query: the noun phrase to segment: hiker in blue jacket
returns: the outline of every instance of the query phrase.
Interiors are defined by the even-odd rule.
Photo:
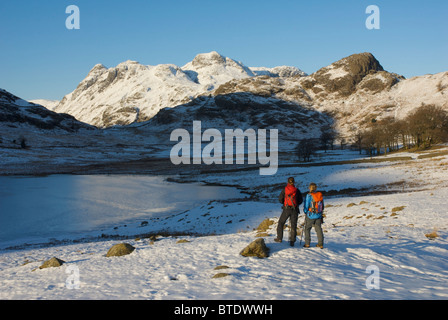
[[[305,243],[304,247],[306,248],[310,247],[311,237],[310,232],[313,225],[318,238],[318,244],[315,246],[323,249],[324,239],[322,228],[323,218],[324,205],[323,196],[321,192],[317,192],[317,186],[314,182],[309,185],[309,192],[306,196],[304,203],[305,223],[304,227],[305,239]]]

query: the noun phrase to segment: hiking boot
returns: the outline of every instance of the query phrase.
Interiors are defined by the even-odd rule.
[[[318,247],[322,249],[324,248],[323,245],[321,245],[317,244],[316,247]]]
[[[277,238],[276,239],[275,237],[274,242],[280,243],[283,241],[281,239]]]
[[[302,247],[307,248],[311,247],[310,246],[306,244]]]
[[[293,247],[294,247],[294,241],[290,241],[290,246]]]

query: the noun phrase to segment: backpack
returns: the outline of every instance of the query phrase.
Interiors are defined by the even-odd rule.
[[[298,204],[296,203],[297,201],[296,194],[298,190],[298,189],[293,186],[289,185],[287,185],[285,189],[285,193],[284,204],[285,208],[287,206],[297,207]]]
[[[323,196],[321,192],[315,192],[313,193],[309,193],[311,196],[311,207],[307,210],[309,210],[309,213],[319,214],[323,213]]]

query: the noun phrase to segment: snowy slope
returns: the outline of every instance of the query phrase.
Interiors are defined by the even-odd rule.
[[[288,66],[280,66],[272,68],[262,67],[250,67],[249,69],[256,75],[266,75],[272,77],[279,77],[308,76],[305,72],[301,70],[296,67]]]
[[[55,112],[63,112],[71,114],[81,121],[101,127],[117,124],[127,124],[144,119],[148,119],[157,113],[161,106],[173,106],[187,100],[189,96],[193,96],[200,92],[201,85],[196,83],[177,66],[171,65],[145,66],[133,61],[120,63],[117,67],[108,69],[101,65],[96,65],[79,85],[77,89],[63,98],[59,105],[55,108]]]
[[[302,192],[313,173],[320,173],[316,180],[325,190],[365,186],[376,188],[383,183],[392,187],[399,181],[406,181],[403,190],[384,194],[349,195],[328,197],[326,201],[326,218],[324,226],[325,249],[292,247],[285,243],[274,243],[276,222],[281,211],[276,197],[282,185],[277,177],[262,177],[244,171],[231,174],[203,176],[198,178],[213,181],[219,177],[222,183],[237,182],[270,197],[262,201],[210,202],[191,209],[178,216],[148,220],[148,225],[132,224],[98,232],[114,235],[132,235],[162,231],[216,233],[202,238],[191,235],[175,237],[163,236],[153,240],[146,238],[58,244],[47,247],[31,247],[18,250],[0,251],[0,299],[152,299],[156,300],[213,299],[260,300],[283,299],[448,299],[448,235],[447,231],[448,221],[444,204],[448,195],[448,155],[420,159],[411,153],[413,160],[392,162],[393,155],[386,156],[391,162],[301,168],[297,167],[282,168],[281,176],[295,175]],[[275,221],[264,237],[271,254],[265,259],[241,257],[240,251],[258,236],[255,229],[266,217]],[[106,258],[105,254],[112,245],[124,241],[131,244],[137,249],[128,256]],[[67,289],[66,281],[70,274],[68,267],[79,269],[80,289]],[[54,256],[67,262],[61,268],[38,269],[42,262]],[[371,273],[367,271],[372,265],[379,269],[379,289],[371,289],[367,287]],[[272,193],[263,191],[265,185],[279,184]],[[435,231],[439,236],[432,241],[424,235]],[[227,277],[212,279],[216,273],[228,273]],[[338,159],[351,158],[350,154],[335,155]],[[312,231],[312,245],[317,240]],[[176,243],[180,239],[189,240],[184,243]],[[215,270],[219,266],[228,268]]]
[[[255,76],[255,74],[247,67],[242,64],[242,63],[221,55],[215,51],[209,52],[211,53],[198,54],[193,60],[182,67],[182,68],[194,81],[203,85],[209,91],[213,89],[218,85],[225,83],[233,79],[241,79]]]
[[[29,100],[29,102],[36,104],[41,105],[50,110],[54,110],[55,107],[59,104],[59,100],[40,99],[34,99],[36,100]]]

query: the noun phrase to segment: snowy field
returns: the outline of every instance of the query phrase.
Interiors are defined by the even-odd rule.
[[[63,242],[45,246],[27,246],[0,251],[0,299],[118,299],[191,300],[352,299],[448,299],[448,218],[446,206],[448,195],[448,156],[445,147],[423,153],[398,153],[381,158],[411,157],[406,160],[338,164],[309,167],[284,167],[274,176],[258,176],[258,170],[188,177],[188,181],[198,181],[234,185],[252,192],[252,198],[237,202],[208,201],[181,214],[169,217],[147,219],[148,224],[137,223],[117,226],[101,232],[110,236],[129,236],[125,239],[107,238],[101,241]],[[288,176],[294,176],[301,191],[305,193],[308,182],[315,181],[322,190],[329,191],[326,200],[326,216],[324,226],[325,246],[323,250],[315,247],[316,235],[312,230],[312,247],[308,249],[299,246],[299,239],[293,248],[286,242],[274,243],[276,222],[281,212],[277,197]],[[256,238],[259,232],[254,229],[265,219],[271,219],[274,223],[263,237],[270,251],[269,257],[264,259],[240,256],[241,250]],[[120,257],[105,257],[110,246],[123,242],[129,243],[136,248],[131,254]],[[59,268],[39,269],[43,262],[53,256],[66,262]],[[66,284],[74,268],[79,271],[79,289],[74,289]],[[332,160],[356,158],[354,153],[333,151]],[[156,239],[141,236],[141,234],[164,234]],[[224,278],[212,278],[216,273],[227,273]],[[300,214],[299,223],[305,218]],[[284,238],[288,239],[288,228]],[[356,188],[357,192],[347,188]]]

